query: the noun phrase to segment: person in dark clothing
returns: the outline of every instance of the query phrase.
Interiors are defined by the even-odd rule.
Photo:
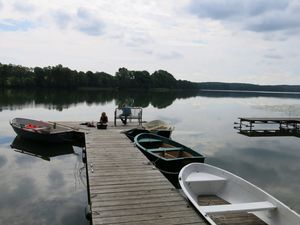
[[[102,125],[106,125],[108,122],[108,118],[105,112],[102,112],[100,119],[100,124]]]
[[[128,124],[127,123],[127,119],[129,115],[130,117],[131,113],[131,108],[127,106],[124,105],[122,109],[122,112],[119,116],[119,117],[124,125]]]

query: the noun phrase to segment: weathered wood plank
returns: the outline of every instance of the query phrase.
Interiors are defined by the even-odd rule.
[[[97,189],[90,190],[94,193],[98,193],[99,194],[104,193],[108,193],[125,192],[132,192],[141,191],[146,189],[147,190],[154,190],[161,189],[162,187],[162,185],[158,185],[154,186],[151,185],[150,187],[147,185],[143,185],[145,186],[140,186],[133,188],[124,188],[120,187],[112,189]],[[166,185],[165,188],[168,188],[169,186],[170,185]]]
[[[104,201],[93,201],[93,206],[103,206],[122,205],[127,205],[128,207],[131,205],[135,205],[149,203],[155,203],[165,201],[178,201],[183,199],[179,196],[169,196],[163,197],[159,196],[159,197],[154,196],[154,197],[141,198],[129,199],[125,202],[121,200],[113,200],[102,202]]]
[[[131,209],[141,209],[157,207],[172,207],[180,205],[184,205],[188,207],[190,207],[189,204],[181,199],[180,200],[166,201],[146,203],[141,204],[131,205],[130,206]],[[105,211],[112,211],[128,209],[128,205],[121,205],[105,206],[101,206],[93,205],[93,212],[98,211],[98,212]]]
[[[181,218],[183,214],[187,218],[190,216],[195,216],[195,212],[194,212],[190,210],[188,211],[183,212],[185,213],[173,212],[169,212],[165,213],[164,211],[159,213],[147,214],[134,215],[126,216],[103,217],[96,217],[95,215],[95,221],[97,221],[97,224],[117,224],[127,222],[147,221],[155,220],[160,219]]]
[[[199,225],[203,225],[207,224],[207,223],[199,221],[199,219],[191,218],[182,217],[182,218],[161,219],[156,219],[149,221],[150,220],[140,221],[136,221],[138,222],[133,221],[129,222],[119,223],[121,225],[156,225],[160,224],[162,225],[166,224],[171,225],[191,225],[189,224],[195,225],[195,224]]]
[[[169,193],[162,192],[151,194],[147,193],[148,192],[143,192],[143,194],[127,195],[126,195],[119,193],[114,193],[112,194],[110,193],[107,195],[96,196],[98,197],[100,201],[117,201],[115,200],[121,201],[119,200],[125,201],[133,199],[142,199],[146,198],[144,196],[147,194],[147,198],[152,198],[156,197],[163,198],[167,198],[171,197],[178,196],[178,193],[174,192],[167,192]]]

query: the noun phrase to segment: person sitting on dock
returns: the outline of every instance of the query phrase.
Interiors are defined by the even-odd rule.
[[[100,124],[103,125],[107,125],[108,121],[108,118],[105,112],[102,112],[100,119]]]
[[[131,113],[131,108],[128,106],[127,106],[124,104],[122,108],[122,112],[119,116],[119,117],[124,125],[128,124],[127,123],[127,119],[129,115],[130,117]]]

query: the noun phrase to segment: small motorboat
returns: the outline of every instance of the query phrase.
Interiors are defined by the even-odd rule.
[[[179,182],[183,192],[195,207],[211,225],[226,224],[245,224],[280,225],[300,225],[300,216],[294,211],[275,198],[251,183],[229,172],[207,164],[199,163],[192,163],[182,168],[179,174]]]
[[[21,118],[14,118],[10,123],[16,134],[24,138],[42,142],[54,143],[75,142],[84,137],[83,133],[77,131],[70,127],[65,126],[55,123],[51,123],[29,119]]]
[[[62,156],[60,155],[74,154],[74,150],[72,144],[66,143],[47,143],[37,142],[29,139],[25,139],[20,136],[16,136],[11,145],[11,149],[12,148],[17,152],[28,155],[43,159],[44,160],[49,161],[53,157]]]
[[[204,162],[205,157],[199,153],[179,143],[165,137],[149,133],[144,133],[137,135],[134,139],[135,144],[154,165],[164,174],[175,187],[179,188],[178,175],[182,167],[192,162]]]
[[[170,138],[171,134],[174,129],[174,127],[168,123],[164,121],[160,120],[153,120],[143,125],[143,127],[139,128],[130,129],[130,130],[124,132],[127,137],[133,142],[136,135],[143,133],[151,133],[155,134],[168,138]]]

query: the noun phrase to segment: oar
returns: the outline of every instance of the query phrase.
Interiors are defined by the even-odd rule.
[[[76,131],[78,131],[80,129],[84,130],[88,130],[89,129],[79,128],[78,128],[67,125],[56,122],[49,121],[49,123],[52,123],[54,125],[55,124],[65,127],[72,129]]]

